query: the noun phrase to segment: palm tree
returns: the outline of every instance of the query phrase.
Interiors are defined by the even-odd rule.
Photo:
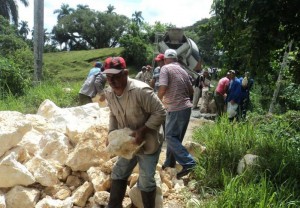
[[[78,11],[79,10],[89,9],[89,6],[87,5],[78,4],[77,7]]]
[[[109,4],[107,7],[107,9],[106,13],[109,14],[115,14],[115,12],[112,12],[116,9],[113,5]]]
[[[26,21],[21,21],[19,24],[20,29],[19,30],[19,34],[25,39],[26,39],[30,31],[29,27],[28,26],[28,22]]]
[[[72,13],[73,11],[74,13],[74,9],[69,7],[69,4],[65,4],[63,3],[60,8],[61,9],[58,9],[54,10],[53,14],[57,14],[56,13],[58,14],[57,19],[59,20],[65,16],[66,16]]]
[[[18,17],[19,19],[18,10],[18,6],[16,0],[0,0],[0,15],[1,15],[5,18],[12,21],[15,25],[18,25]],[[28,4],[28,0],[20,0],[21,4],[22,3],[27,7],[29,3]]]
[[[141,21],[145,19],[142,17],[142,12],[140,11],[135,11],[132,15],[132,21],[135,22],[139,27],[141,25],[143,21]]]

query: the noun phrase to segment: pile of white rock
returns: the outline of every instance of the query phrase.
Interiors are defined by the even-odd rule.
[[[82,106],[67,108],[61,108],[57,106],[50,100],[45,100],[40,106],[36,114],[24,114],[13,111],[0,111],[0,208],[29,208],[33,207],[40,208],[103,207],[108,203],[110,184],[110,174],[117,157],[105,151],[109,118],[109,109],[105,107],[100,107],[96,102]],[[168,172],[162,171],[158,169],[156,176],[157,188],[156,207],[163,207],[163,198],[170,193],[178,192],[184,187],[183,180],[175,180],[176,171],[172,170]],[[123,207],[132,207],[132,203],[137,207],[142,207],[141,197],[136,185],[138,177],[138,167],[134,171],[129,179],[125,198],[123,202]]]

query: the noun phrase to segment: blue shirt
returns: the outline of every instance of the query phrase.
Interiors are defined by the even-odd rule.
[[[235,77],[233,80],[230,80],[230,86],[229,84],[228,94],[226,100],[228,102],[232,101],[233,100],[234,102],[239,104],[241,99],[241,84],[239,79]]]
[[[88,75],[88,77],[92,75],[95,75],[100,72],[100,68],[96,67],[95,67],[91,69]]]

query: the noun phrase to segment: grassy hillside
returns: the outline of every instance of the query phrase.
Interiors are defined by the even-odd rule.
[[[25,94],[19,97],[15,97],[14,95],[10,94],[5,97],[0,97],[0,111],[8,110],[17,111],[24,113],[35,113],[42,102],[46,99],[50,100],[60,107],[70,107],[78,105],[78,93],[82,84],[83,84],[89,71],[93,66],[94,62],[99,61],[103,62],[107,57],[114,56],[120,56],[124,49],[122,48],[104,48],[106,49],[88,50],[64,52],[46,53],[45,52],[43,60],[43,71],[45,80],[38,85],[33,86],[27,89],[26,90]],[[135,66],[127,66],[130,72],[130,76],[134,77],[137,71]]]
[[[88,72],[92,67],[95,61],[99,61],[103,62],[107,57],[112,56],[119,56],[122,52],[124,48],[106,48],[104,49],[76,51],[65,52],[47,53],[44,54],[44,64],[43,69],[46,79],[50,78],[53,80],[69,81],[73,82],[80,81],[84,80]]]

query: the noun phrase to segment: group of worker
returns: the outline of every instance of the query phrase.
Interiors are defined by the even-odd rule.
[[[183,168],[177,172],[176,177],[180,179],[193,171],[196,165],[196,161],[183,145],[182,142],[190,120],[192,105],[190,98],[193,94],[193,88],[188,73],[181,66],[178,62],[177,52],[172,49],[167,49],[164,54],[158,54],[155,60],[158,66],[152,71],[152,67],[146,66],[141,69],[146,71],[139,73],[135,79],[130,78],[125,60],[121,57],[110,57],[106,58],[103,65],[95,65],[96,69],[92,69],[79,92],[79,98],[80,104],[84,104],[89,103],[96,94],[100,94],[100,100],[105,99],[110,110],[108,133],[118,129],[130,128],[133,132],[131,136],[133,136],[137,145],[144,144],[140,151],[137,152],[132,159],[127,159],[119,156],[112,170],[111,177],[110,195],[107,208],[121,208],[128,183],[128,179],[136,165],[139,164],[139,177],[137,182],[137,186],[140,191],[144,208],[155,208],[156,188],[155,175],[164,138],[167,144],[166,158],[161,168],[163,171],[169,168],[174,168],[177,163]],[[106,82],[110,85],[104,89]],[[161,126],[164,130],[164,135],[162,135]],[[106,145],[109,144],[107,139]]]

